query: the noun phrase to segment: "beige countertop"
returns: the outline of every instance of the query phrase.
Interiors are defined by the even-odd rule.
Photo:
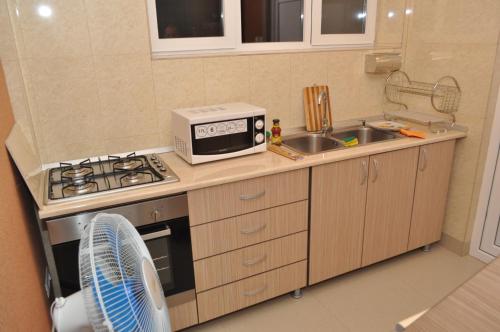
[[[428,133],[426,139],[406,138],[360,146],[309,156],[305,156],[303,160],[294,161],[271,152],[268,152],[192,166],[172,152],[159,155],[164,161],[179,177],[180,181],[176,183],[162,184],[140,188],[132,188],[126,191],[116,192],[112,191],[96,196],[58,203],[44,204],[45,176],[46,171],[23,165],[23,163],[33,163],[25,156],[26,152],[19,137],[9,137],[7,145],[39,208],[39,215],[42,219],[55,217],[141,200],[164,196],[235,181],[241,180],[333,162],[432,143],[448,140],[462,138],[466,136],[465,132],[453,130],[443,134]],[[426,131],[424,127],[413,125],[411,127]]]

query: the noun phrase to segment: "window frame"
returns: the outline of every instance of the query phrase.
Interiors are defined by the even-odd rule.
[[[159,39],[156,10],[156,0],[147,0],[148,15],[152,54],[154,58],[185,56],[197,56],[212,55],[265,53],[299,51],[312,51],[322,49],[333,49],[340,48],[344,49],[355,48],[361,48],[373,46],[375,38],[377,7],[377,0],[367,0],[366,30],[364,34],[355,34],[321,35],[321,10],[322,0],[303,0],[303,42],[277,42],[243,43],[242,37],[241,14],[241,1],[235,0],[223,0],[224,32],[224,37],[201,37],[169,39]]]
[[[312,19],[311,32],[311,45],[314,46],[337,45],[355,45],[360,46],[365,45],[370,46],[374,44],[376,27],[377,7],[377,0],[367,0],[366,11],[366,16],[365,33],[359,34],[321,34],[322,14],[322,0],[312,0],[312,4],[311,17],[316,17],[316,20]]]

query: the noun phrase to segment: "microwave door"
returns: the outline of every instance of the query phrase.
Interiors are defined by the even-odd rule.
[[[253,117],[231,121],[218,122],[192,125],[191,128],[193,155],[217,155],[230,153],[245,150],[254,147]]]

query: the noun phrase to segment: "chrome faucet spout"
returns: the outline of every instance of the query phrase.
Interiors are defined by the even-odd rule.
[[[318,106],[321,108],[322,103],[325,102],[323,115],[322,120],[322,125],[321,132],[324,134],[328,133],[331,129],[332,128],[329,123],[328,114],[328,104],[327,100],[328,96],[326,92],[327,91],[320,91],[318,95]]]

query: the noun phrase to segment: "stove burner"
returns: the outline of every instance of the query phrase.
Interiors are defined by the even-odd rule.
[[[121,178],[123,179],[121,179],[124,183],[129,184],[133,184],[144,180],[145,176],[143,173],[132,172]]]
[[[62,177],[64,178],[68,178],[73,179],[82,178],[93,173],[93,170],[89,167],[82,167],[79,165],[75,165],[68,169],[62,172]]]
[[[63,194],[69,196],[75,196],[90,193],[94,191],[97,186],[98,185],[94,182],[88,182],[83,181],[79,182],[76,182],[64,187],[63,190]]]
[[[115,162],[113,165],[113,169],[116,170],[134,170],[138,168],[143,167],[143,164],[141,160],[135,159],[126,159]]]

